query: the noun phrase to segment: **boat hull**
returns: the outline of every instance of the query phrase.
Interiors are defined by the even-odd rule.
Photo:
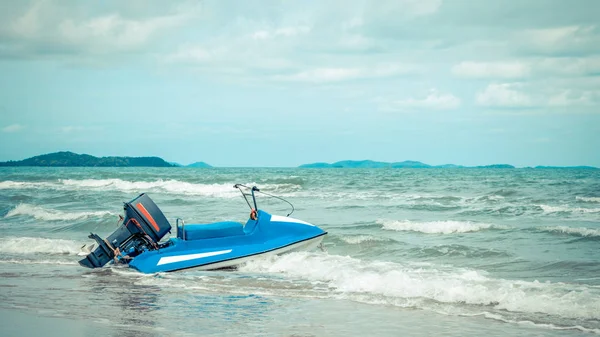
[[[296,243],[270,251],[258,253],[253,255],[237,258],[230,260],[192,267],[172,271],[189,270],[215,270],[236,267],[247,262],[257,259],[299,251],[308,251],[317,248],[324,238],[324,234],[318,237]]]
[[[270,214],[259,210],[258,220],[249,220],[243,228],[239,235],[221,235],[217,233],[227,233],[236,232],[231,230],[232,223],[201,225],[188,225],[189,229],[178,230],[178,238],[171,238],[166,245],[159,249],[146,251],[136,257],[128,265],[144,273],[169,272],[190,269],[209,270],[233,267],[257,257],[282,254],[293,251],[314,249],[323,239],[327,233],[318,227],[304,221]],[[204,233],[194,233],[190,230],[197,231]],[[203,239],[188,239],[194,237]]]

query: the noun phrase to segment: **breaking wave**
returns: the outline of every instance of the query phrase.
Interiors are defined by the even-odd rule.
[[[63,220],[68,221],[91,218],[92,217],[97,217],[114,216],[117,214],[106,211],[84,212],[66,212],[58,210],[48,209],[42,208],[42,207],[29,204],[19,204],[5,215],[6,218],[22,215],[29,216],[39,220],[50,221],[59,221]]]
[[[99,191],[113,190],[125,192],[135,192],[146,191],[186,195],[196,195],[229,198],[239,197],[239,191],[233,188],[234,183],[210,184],[201,184],[175,180],[137,181],[130,181],[119,179],[84,179],[80,180],[72,179],[58,179],[60,180],[49,182],[30,182],[8,181],[0,182],[0,189],[43,189],[66,190],[101,190]],[[302,189],[300,185],[289,183],[281,184],[265,184],[260,186],[262,189],[275,192],[292,192]],[[248,185],[254,185],[254,183],[248,183]]]
[[[510,257],[511,255],[506,252],[493,249],[489,249],[455,244],[449,245],[440,245],[436,246],[415,248],[411,249],[411,253],[421,257],[431,258],[443,256],[475,258],[505,257]]]
[[[548,226],[544,227],[540,227],[536,229],[546,232],[554,233],[567,234],[576,236],[587,237],[600,237],[600,229],[595,229],[580,227],[579,228],[564,226]]]
[[[545,213],[600,213],[600,209],[598,208],[594,209],[590,208],[573,207],[561,206],[557,206],[539,205],[539,206],[543,211]]]
[[[586,197],[576,196],[576,200],[583,202],[596,203],[600,203],[600,197]]]
[[[21,259],[10,259],[6,260],[0,260],[0,263],[9,264],[32,264],[53,265],[78,265],[78,263],[73,261],[51,260],[41,260]]]
[[[27,237],[5,237],[0,239],[0,252],[4,253],[19,254],[39,254],[62,255],[77,255],[80,251],[82,244],[83,243],[70,240]]]
[[[452,304],[455,308],[466,305],[485,306],[498,312],[525,313],[535,316],[539,313],[573,319],[600,319],[600,289],[583,285],[529,281],[494,279],[479,271],[464,269],[454,269],[426,264],[415,265],[378,261],[365,261],[345,256],[299,252],[271,258],[254,260],[241,267],[241,272],[282,273],[291,277],[306,279],[312,282],[325,282],[338,296],[360,301],[365,300],[382,299],[388,304],[406,307],[417,307],[427,309],[435,309],[439,303]]]
[[[351,244],[359,244],[373,242],[386,242],[391,241],[391,239],[372,236],[370,235],[350,235],[346,236],[343,236],[339,238],[346,243]]]
[[[445,234],[460,233],[475,232],[488,229],[508,229],[508,227],[483,223],[478,223],[467,221],[441,221],[419,222],[404,220],[400,221],[394,220],[381,220],[381,219],[376,222],[381,225],[383,229],[387,230],[402,231],[410,231],[431,234]]]

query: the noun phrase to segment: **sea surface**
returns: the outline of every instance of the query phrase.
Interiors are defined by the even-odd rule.
[[[199,169],[177,168],[0,168],[0,335],[5,336],[321,336],[584,336],[600,334],[600,170],[552,169],[308,169],[240,168]],[[80,246],[91,243],[89,231],[108,236],[116,227],[123,203],[146,191],[174,225],[176,217],[198,223],[228,220],[245,222],[250,211],[233,184],[256,185],[264,191],[285,198],[297,208],[292,216],[316,224],[330,233],[324,238],[324,249],[255,260],[233,271],[187,271],[145,275],[120,265],[91,270],[78,266]],[[287,215],[290,205],[261,195],[258,207],[274,214]]]

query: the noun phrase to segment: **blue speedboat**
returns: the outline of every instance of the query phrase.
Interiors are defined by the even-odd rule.
[[[181,219],[176,220],[176,237],[161,242],[162,237],[171,232],[172,227],[164,215],[148,195],[142,194],[124,205],[125,216],[121,224],[106,240],[93,233],[88,236],[95,240],[98,246],[79,261],[80,265],[91,268],[101,267],[109,263],[123,263],[144,273],[167,272],[194,268],[202,270],[209,270],[233,267],[258,256],[287,253],[291,251],[308,250],[317,247],[327,233],[315,225],[286,216],[273,215],[257,208],[255,192],[261,193],[258,188],[238,184],[233,187],[239,189],[251,210],[249,218],[245,224],[237,222],[220,222],[208,224],[187,224]],[[244,193],[245,188],[250,193]]]

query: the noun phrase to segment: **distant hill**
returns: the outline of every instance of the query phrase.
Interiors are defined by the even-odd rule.
[[[598,169],[597,167],[589,166],[571,166],[567,167],[549,166],[536,166],[535,169],[555,169],[560,168],[579,169]]]
[[[303,168],[468,168],[464,166],[452,164],[449,164],[434,166],[417,161],[387,162],[382,162],[367,160],[358,161],[348,160],[336,162],[331,164],[322,162],[310,164],[305,164],[298,167]],[[495,165],[477,166],[473,168],[493,168],[504,169],[515,168],[514,166],[506,164],[493,164]]]
[[[452,164],[445,164],[443,165],[439,165],[433,166],[436,168],[465,168],[465,166]]]
[[[195,162],[195,163],[187,165],[184,167],[197,168],[212,168],[212,166],[204,162]]]
[[[97,157],[86,154],[78,154],[68,151],[58,152],[36,156],[20,161],[16,161],[0,162],[0,166],[33,166],[56,167],[175,167],[175,166],[158,157],[118,157],[114,156],[108,157]]]
[[[507,164],[492,164],[494,165],[477,166],[474,168],[495,168],[508,169],[514,169],[515,167],[511,165]]]
[[[305,164],[300,166],[300,168],[428,168],[432,166],[416,161],[407,161],[390,163],[386,162],[381,162],[369,160],[357,161],[349,160],[344,161],[339,161],[331,164],[325,163],[321,163]]]

